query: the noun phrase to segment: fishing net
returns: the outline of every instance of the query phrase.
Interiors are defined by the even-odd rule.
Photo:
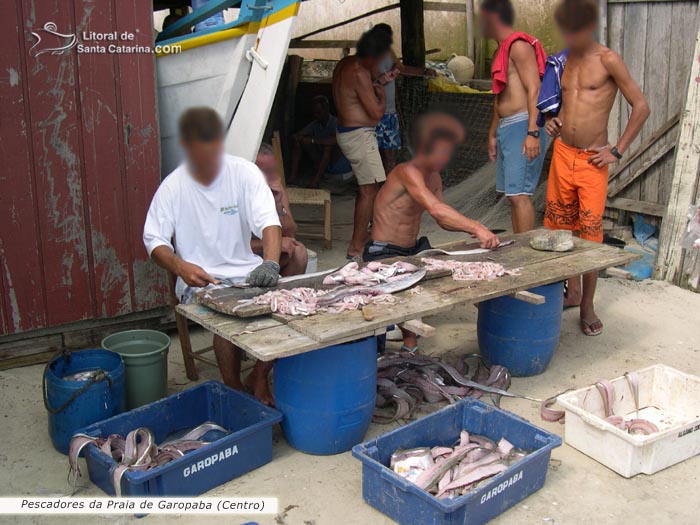
[[[408,148],[411,126],[419,114],[429,109],[445,111],[459,119],[465,127],[466,137],[465,142],[457,148],[454,159],[443,175],[443,184],[448,187],[458,184],[468,175],[476,171],[489,162],[487,148],[488,132],[493,112],[493,95],[488,93],[453,93],[429,91],[427,79],[399,77],[397,81],[397,100],[403,144],[401,157],[403,161],[411,156]]]

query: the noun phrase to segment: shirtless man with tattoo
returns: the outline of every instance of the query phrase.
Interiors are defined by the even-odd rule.
[[[411,161],[397,165],[389,174],[386,182],[379,192],[376,201],[371,241],[365,247],[363,258],[365,262],[400,256],[410,256],[431,247],[427,237],[418,238],[422,215],[426,210],[444,230],[466,232],[480,240],[482,247],[492,249],[498,247],[500,241],[497,236],[480,223],[464,216],[443,201],[443,187],[440,173],[449,163],[456,145],[464,140],[464,128],[454,117],[440,112],[419,117],[413,137],[415,156]],[[404,337],[404,349],[415,352],[417,348],[416,334],[402,330]]]
[[[598,3],[594,0],[562,0],[555,12],[555,18],[568,49],[549,59],[538,103],[546,121],[546,132],[555,139],[547,191],[544,225],[548,228],[577,231],[581,238],[603,242],[603,214],[607,196],[608,166],[620,160],[639,133],[650,112],[646,99],[619,55],[596,41],[595,32],[598,19]],[[599,335],[603,330],[603,324],[594,311],[594,297],[598,273],[593,272],[583,276],[583,285],[579,277],[570,279],[565,306],[580,306],[581,329],[585,335]],[[626,128],[614,146],[608,143],[608,120],[618,89],[632,108]]]

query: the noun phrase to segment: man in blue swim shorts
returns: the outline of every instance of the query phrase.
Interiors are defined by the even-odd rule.
[[[546,58],[540,42],[529,34],[513,31],[514,11],[510,0],[482,0],[480,7],[480,25],[484,37],[496,40],[499,45],[492,63],[492,74],[494,98],[494,111],[489,134],[488,149],[490,160],[497,162],[496,177],[496,188],[498,192],[505,193],[511,205],[512,228],[514,233],[522,233],[533,229],[535,224],[535,212],[531,199],[539,180],[545,152],[546,138],[544,131],[537,124],[538,110],[536,105]]]

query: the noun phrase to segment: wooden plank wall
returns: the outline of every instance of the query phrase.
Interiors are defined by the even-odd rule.
[[[678,1],[674,0],[655,2],[615,0],[608,3],[607,14],[607,39],[609,47],[621,54],[633,77],[640,85],[650,104],[651,114],[640,135],[630,149],[631,153],[668,120],[681,110],[684,100],[694,38],[698,8],[698,1]],[[619,193],[617,197],[666,205],[668,201],[674,162],[674,152],[672,148],[647,172]],[[619,94],[613,109],[609,125],[610,142],[614,144],[629,119],[629,106]],[[675,141],[678,131],[677,124],[669,133],[646,151],[625,170],[633,172],[670,141]]]
[[[76,47],[57,56],[47,52],[35,57],[28,52],[37,40],[31,33],[54,21],[58,32],[79,35],[84,31],[131,31],[137,35],[132,43],[151,47],[153,38],[151,3],[140,0],[0,0],[3,15],[0,19],[0,127],[2,160],[0,202],[0,336],[83,320],[113,317],[168,304],[164,277],[148,260],[140,238],[147,206],[160,180],[153,53],[78,53]]]

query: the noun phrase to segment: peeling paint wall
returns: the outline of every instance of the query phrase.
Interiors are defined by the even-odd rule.
[[[156,116],[154,61],[152,54],[78,53],[75,48],[61,54],[46,53],[33,57],[28,51],[37,42],[32,33],[52,21],[60,33],[128,31],[136,33],[136,44],[151,46],[153,33],[151,3],[138,0],[0,0],[3,15],[0,19],[0,156],[3,160],[0,181],[0,335],[53,326],[82,320],[116,316],[168,304],[164,274],[153,270],[141,242],[142,223],[150,200],[159,182],[159,161]]]

